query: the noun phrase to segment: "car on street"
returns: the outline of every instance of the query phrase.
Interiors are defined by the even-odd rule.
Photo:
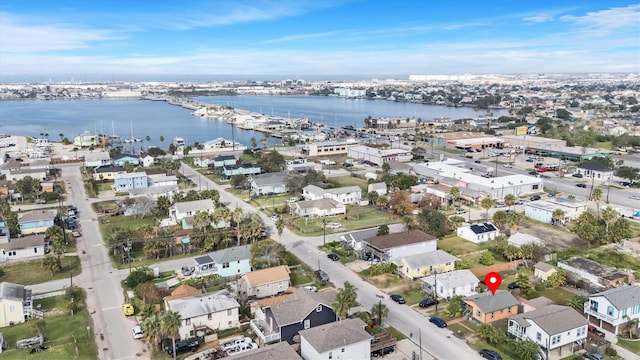
[[[304,287],[304,288],[308,290],[313,292],[317,292],[317,290],[318,292],[317,287],[309,285]]]
[[[481,161],[479,160],[475,160],[474,163],[481,163]]]
[[[279,215],[277,214],[273,214],[271,217],[272,220],[277,221],[279,219]]]
[[[447,323],[442,318],[436,317],[431,317],[429,320],[430,322],[434,324],[440,328],[444,328],[447,327]]]
[[[346,162],[342,164],[343,167],[348,168],[353,167],[354,165],[350,163],[346,163]]]
[[[436,299],[432,298],[427,298],[419,302],[419,307],[425,308],[428,307],[438,304],[440,302]]]
[[[583,178],[583,174],[579,173],[575,173],[571,175],[574,177],[579,178]]]
[[[507,287],[509,288],[507,289],[516,289],[520,287],[516,282],[513,282],[509,283]]]
[[[479,354],[484,358],[490,360],[502,360],[500,354],[495,351],[487,349],[483,349],[479,351]]]
[[[603,338],[605,338],[605,333],[600,330],[593,325],[589,325],[588,328],[589,333],[591,333],[598,337]]]
[[[326,226],[331,229],[337,229],[342,227],[342,225],[341,224],[336,222],[331,222],[333,223],[327,223],[327,225]]]
[[[405,298],[401,295],[397,294],[392,294],[390,297],[393,301],[399,304],[405,304],[406,302]]]
[[[181,271],[183,276],[188,277],[186,276],[191,276],[192,273],[190,268],[187,266],[182,266]]]
[[[140,325],[137,325],[132,328],[133,339],[141,339],[143,338],[143,334],[142,329]]]
[[[466,212],[466,210],[462,209],[458,208],[460,209],[456,209],[455,214],[458,215],[465,214]]]
[[[510,164],[506,163],[503,165],[505,168],[512,168],[514,167]]]
[[[586,188],[587,186],[587,185],[583,183],[580,183],[576,184],[576,187],[582,188]]]
[[[502,208],[506,207],[506,204],[503,202],[497,202],[495,206],[495,208]]]
[[[598,353],[593,353],[587,352],[583,354],[583,357],[590,360],[605,360],[604,356]]]
[[[516,203],[513,204],[518,205],[524,205],[524,200],[521,199],[514,202]]]
[[[338,255],[334,253],[331,253],[326,256],[333,261],[337,261],[339,260],[339,256]]]
[[[640,195],[634,195],[629,197],[631,199],[637,200],[640,200]]]
[[[322,270],[319,269],[314,272],[317,277],[323,282],[328,282],[330,279],[327,273]]]
[[[528,158],[524,161],[529,162],[534,162],[535,160],[536,159]]]
[[[540,195],[535,195],[531,197],[530,200],[532,201],[536,201],[541,199]]]

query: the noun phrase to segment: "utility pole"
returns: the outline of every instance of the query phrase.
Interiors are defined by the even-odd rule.
[[[323,226],[323,245],[326,246],[326,220],[323,218],[322,222]]]

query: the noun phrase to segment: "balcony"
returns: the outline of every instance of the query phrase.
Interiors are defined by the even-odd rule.
[[[525,333],[525,329],[521,326],[518,324],[511,321],[510,319],[509,324],[507,331],[508,333],[509,334],[519,339],[526,339],[527,337]]]
[[[251,328],[254,332],[260,339],[260,343],[267,344],[280,341],[280,336],[279,332],[272,330],[266,322],[261,320],[257,320],[253,319],[255,320],[251,320],[250,325]]]
[[[584,310],[584,314],[592,316],[596,318],[607,322],[613,325],[617,325],[623,323],[624,321],[607,315],[602,313],[599,313],[596,308],[592,307],[589,306],[589,303],[585,303]]]

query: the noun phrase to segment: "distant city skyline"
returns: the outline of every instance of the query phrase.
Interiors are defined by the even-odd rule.
[[[174,77],[185,82],[185,74],[206,81],[226,80],[259,74],[264,77],[359,79],[369,78],[406,77],[411,74],[485,74],[619,72],[640,73],[640,5],[635,1],[534,1],[530,2],[478,1],[437,2],[425,1],[249,1],[114,1],[102,2],[5,0],[0,3],[0,81],[29,75],[35,80],[46,81],[47,77],[75,81],[120,80],[125,78]]]

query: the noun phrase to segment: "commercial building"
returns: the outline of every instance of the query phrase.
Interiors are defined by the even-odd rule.
[[[410,150],[397,148],[385,149],[378,149],[361,145],[349,148],[347,156],[354,159],[369,162],[379,166],[391,160],[395,160],[401,162],[405,162],[409,161],[414,157]]]

